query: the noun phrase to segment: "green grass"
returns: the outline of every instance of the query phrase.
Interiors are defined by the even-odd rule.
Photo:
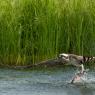
[[[60,53],[64,52],[90,56],[95,56],[95,1],[93,0],[0,0],[0,60],[3,64],[16,65],[22,65],[33,64],[40,61],[55,57]]]

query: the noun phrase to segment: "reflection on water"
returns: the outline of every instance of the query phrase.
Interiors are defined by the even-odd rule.
[[[60,67],[57,68],[53,67],[54,68],[49,68],[40,70],[36,69],[32,70],[14,70],[4,69],[0,69],[0,95],[95,95],[95,70],[91,71],[88,72],[87,80],[84,80],[86,81],[82,83],[70,84],[70,81],[76,71],[74,69],[70,67],[66,68]]]

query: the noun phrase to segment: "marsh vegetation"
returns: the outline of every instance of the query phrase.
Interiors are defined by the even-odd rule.
[[[43,60],[56,57],[60,52],[66,52],[90,56],[94,56],[95,54],[95,5],[95,1],[93,0],[0,0],[0,63],[12,65],[21,65],[34,64]]]

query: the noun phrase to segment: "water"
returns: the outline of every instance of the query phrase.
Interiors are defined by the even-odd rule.
[[[42,69],[24,70],[18,70],[4,69],[0,69],[0,95],[95,95],[95,71],[94,69],[89,71],[87,77],[84,82],[77,83],[75,84],[71,84],[70,81],[76,71],[74,68],[69,67],[65,68],[61,67],[56,67],[58,68],[53,67],[53,68]]]

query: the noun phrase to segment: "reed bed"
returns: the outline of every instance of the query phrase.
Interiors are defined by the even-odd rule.
[[[62,52],[80,54],[80,55],[93,56],[95,55],[95,1],[93,0],[0,0],[0,63],[4,64],[5,66],[6,64],[13,65],[21,65],[34,64],[43,60],[46,60],[51,58],[55,58],[58,54]]]

